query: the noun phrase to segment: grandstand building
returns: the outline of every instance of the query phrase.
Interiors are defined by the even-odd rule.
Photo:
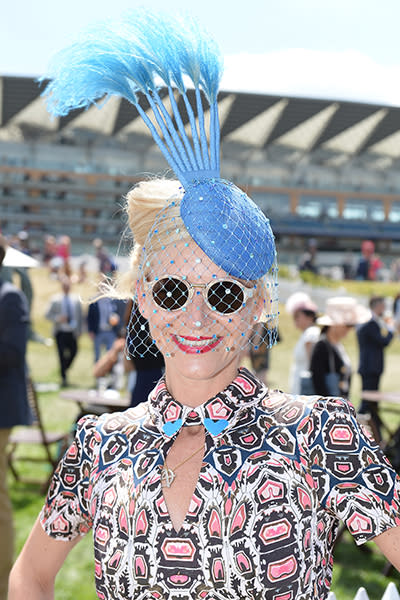
[[[279,251],[288,256],[301,252],[309,238],[316,238],[320,250],[359,250],[362,239],[374,239],[380,254],[395,255],[400,245],[400,108],[351,102],[286,97],[223,91],[220,95],[220,113],[223,154],[222,175],[243,188],[255,200],[270,219],[278,240]],[[78,110],[66,117],[53,119],[48,114],[37,83],[30,77],[0,77],[0,230],[8,236],[25,229],[39,247],[45,234],[70,234],[75,246],[85,248],[97,237],[114,246],[126,225],[123,207],[123,196],[135,182],[148,174],[166,172],[165,161],[134,107],[122,99],[113,98],[100,110],[95,105],[86,111]]]

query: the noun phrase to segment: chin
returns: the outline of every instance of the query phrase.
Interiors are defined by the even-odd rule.
[[[165,358],[166,368],[171,376],[179,375],[188,379],[199,380],[212,379],[224,373],[232,370],[233,372],[238,368],[239,364],[240,352],[231,350],[228,352],[225,345],[210,351],[201,353],[184,352],[179,350]]]

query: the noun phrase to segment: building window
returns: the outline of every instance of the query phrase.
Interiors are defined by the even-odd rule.
[[[375,222],[381,222],[385,221],[385,213],[384,208],[383,201],[379,200],[372,200],[374,201],[369,201],[368,206],[369,219]]]
[[[289,195],[285,193],[264,192],[258,191],[252,191],[250,195],[254,201],[268,217],[278,217],[288,215],[290,214],[290,204]]]
[[[310,195],[300,195],[296,211],[297,215],[304,218],[325,219],[333,219],[338,217],[338,212],[337,199],[333,197]]]
[[[396,202],[392,202],[390,211],[389,216],[389,221],[392,222],[396,223],[400,222],[400,203]]]
[[[346,199],[345,204],[343,211],[343,218],[349,220],[366,220],[368,216],[367,203],[368,201],[357,199]]]

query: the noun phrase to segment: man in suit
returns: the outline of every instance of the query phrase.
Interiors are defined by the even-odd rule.
[[[1,279],[1,267],[5,254],[6,247],[0,239],[0,541],[0,600],[6,600],[8,576],[13,561],[14,539],[12,508],[7,489],[7,467],[6,448],[12,427],[18,425],[31,425],[32,419],[27,398],[26,367],[25,360],[29,321],[29,312],[27,299],[23,293],[11,283]]]
[[[362,390],[378,390],[380,379],[384,369],[384,348],[392,341],[394,330],[392,325],[384,322],[383,317],[385,309],[385,300],[383,297],[375,296],[370,299],[369,305],[372,315],[370,320],[360,326],[357,331],[357,335],[359,347],[359,365],[358,372],[361,376],[362,382]],[[381,420],[379,416],[378,404],[375,402],[362,400],[359,411],[361,413],[370,413],[380,438],[381,436]]]
[[[110,350],[118,336],[126,306],[125,301],[102,296],[90,304],[87,317],[87,324],[88,332],[94,343],[94,359],[96,363],[99,360],[102,347],[104,347],[106,351]]]
[[[62,385],[67,387],[67,372],[73,362],[78,350],[78,339],[82,331],[82,307],[78,296],[70,293],[71,287],[70,279],[66,276],[61,278],[62,293],[56,295],[51,298],[45,317],[53,323],[53,333],[56,343],[58,352]]]

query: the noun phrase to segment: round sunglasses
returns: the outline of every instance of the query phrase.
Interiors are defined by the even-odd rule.
[[[165,310],[172,311],[183,309],[193,296],[195,290],[202,294],[205,302],[210,309],[217,312],[222,315],[231,315],[243,308],[248,298],[253,297],[254,287],[248,288],[238,281],[227,279],[215,279],[207,284],[191,284],[186,280],[175,275],[173,276],[168,276],[146,283],[151,289],[153,301],[161,308]]]

